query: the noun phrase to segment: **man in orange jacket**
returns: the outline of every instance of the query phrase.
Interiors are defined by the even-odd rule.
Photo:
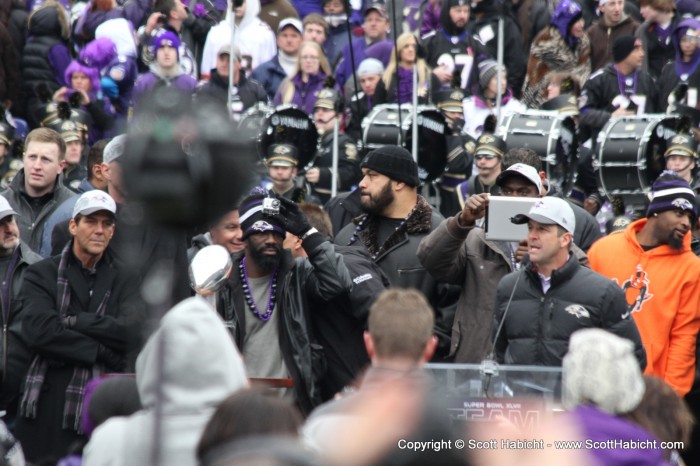
[[[697,217],[695,197],[687,182],[671,171],[662,174],[653,184],[651,201],[647,211],[647,217],[632,223],[623,230],[597,241],[588,252],[591,268],[615,281],[625,290],[629,311],[636,321],[647,355],[646,373],[655,375],[666,381],[682,396],[689,392],[694,380],[696,359],[696,339],[700,325],[700,260],[690,250],[691,228]]]

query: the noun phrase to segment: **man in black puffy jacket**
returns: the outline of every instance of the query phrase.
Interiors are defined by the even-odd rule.
[[[575,331],[583,328],[598,327],[634,342],[636,355],[642,369],[646,366],[646,356],[637,327],[628,310],[625,297],[620,288],[607,278],[581,265],[570,252],[575,222],[573,211],[565,200],[546,196],[536,203],[526,215],[520,214],[511,219],[515,223],[528,223],[528,249],[529,263],[523,268],[504,277],[498,285],[493,328],[495,354],[498,361],[505,364],[559,366],[568,350],[569,338]]]

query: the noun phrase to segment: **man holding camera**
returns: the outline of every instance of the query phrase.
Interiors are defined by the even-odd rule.
[[[489,193],[477,193],[468,198],[462,211],[442,222],[440,226],[421,242],[417,255],[423,265],[436,279],[462,286],[453,327],[450,353],[458,363],[480,363],[489,352],[491,347],[490,329],[497,284],[501,278],[519,267],[520,263],[527,251],[526,241],[515,242],[487,240],[483,229],[476,227],[477,220],[484,217],[489,204]],[[525,198],[536,198],[544,196],[544,188],[539,171],[529,163],[538,156],[522,150],[512,150],[507,153],[505,163],[513,163],[496,178],[495,185],[502,196]],[[574,245],[573,249],[578,259],[585,263],[585,253]]]
[[[583,266],[572,252],[575,215],[567,201],[554,197],[544,197],[536,202],[527,213],[514,216],[511,221],[516,224],[528,223],[527,245],[528,258],[521,270],[508,274],[498,283],[492,328],[494,353],[498,362],[507,364],[561,366],[563,356],[567,353],[570,335],[581,328],[601,328],[631,341],[635,347],[635,354],[642,369],[646,366],[646,355],[637,326],[627,310],[624,293],[606,277]]]
[[[270,198],[261,190],[250,195],[241,202],[240,219],[245,247],[243,251],[233,255],[234,271],[225,288],[221,292],[217,308],[227,323],[243,356],[249,377],[268,378],[285,392],[292,392],[296,403],[303,412],[307,413],[320,402],[319,379],[324,375],[324,362],[323,349],[313,341],[309,325],[307,302],[311,297],[321,300],[327,300],[351,291],[352,281],[341,255],[335,252],[332,243],[310,226],[305,216],[294,202],[282,197]],[[295,258],[290,251],[282,247],[287,231],[301,239],[308,258]]]
[[[422,264],[436,279],[462,286],[452,331],[450,355],[459,363],[480,363],[490,350],[490,331],[496,287],[501,278],[517,268],[526,250],[525,242],[516,243],[486,240],[484,229],[476,227],[476,221],[484,217],[489,203],[489,193],[479,193],[469,196],[461,212],[445,221],[421,242],[417,255]],[[537,198],[542,195],[542,183],[536,168],[520,163],[516,163],[502,172],[495,180],[495,184],[504,196]]]

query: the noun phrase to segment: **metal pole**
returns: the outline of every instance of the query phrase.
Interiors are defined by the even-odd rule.
[[[497,52],[497,92],[496,109],[497,125],[499,125],[501,121],[501,112],[502,90],[502,70],[504,69],[503,65],[504,31],[504,25],[503,12],[501,12],[499,16],[498,23]]]
[[[401,110],[399,65],[400,61],[400,54],[398,49],[397,38],[396,13],[396,0],[392,0],[392,21],[393,37],[396,66],[395,72],[396,82],[395,94],[397,99],[398,107],[398,114],[397,123],[399,131],[398,132],[398,145],[403,146],[402,124],[403,120]]]
[[[417,163],[418,153],[418,129],[417,125],[418,87],[418,79],[417,56],[416,61],[413,66],[413,91],[412,102],[413,106],[412,123],[412,154],[413,158]]]
[[[332,168],[331,172],[332,176],[331,185],[331,197],[333,198],[337,195],[338,179],[338,166],[339,152],[338,148],[339,128],[339,119],[337,115],[334,118],[333,138],[332,159]]]
[[[229,75],[228,98],[228,112],[232,120],[233,118],[232,102],[234,93],[234,62],[235,58],[234,51],[235,50],[234,43],[236,24],[236,19],[232,4],[232,0],[227,0],[228,10],[228,14],[231,15],[232,20],[230,25],[231,27],[231,36],[229,54]]]

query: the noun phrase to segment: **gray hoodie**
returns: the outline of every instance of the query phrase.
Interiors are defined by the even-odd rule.
[[[159,465],[196,465],[195,449],[204,428],[219,403],[232,393],[249,385],[242,359],[218,314],[200,297],[193,297],[180,302],[162,318],[158,328],[145,345],[136,362],[136,379],[139,393],[144,409],[128,417],[112,418],[97,428],[84,451],[83,465],[139,465],[154,464],[152,448],[156,443],[160,445]],[[153,441],[156,402],[159,393],[162,413],[160,429],[162,435],[158,442]],[[159,369],[159,346],[163,351],[163,367]]]

